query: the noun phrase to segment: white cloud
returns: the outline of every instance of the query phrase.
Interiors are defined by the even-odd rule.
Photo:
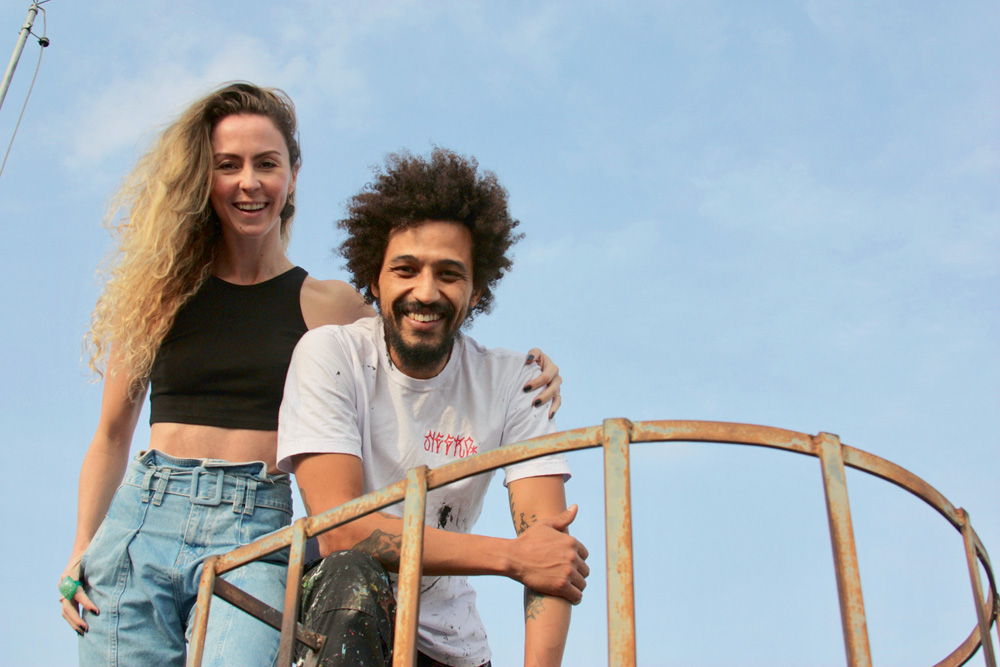
[[[247,35],[231,35],[223,45],[216,44],[207,60],[203,58],[197,41],[184,40],[189,50],[176,53],[174,58],[139,63],[127,75],[120,75],[108,82],[88,89],[76,102],[78,112],[71,116],[62,115],[62,135],[59,140],[70,147],[65,158],[65,165],[72,170],[84,165],[94,165],[121,151],[135,146],[141,139],[167,123],[197,97],[230,80],[249,80],[256,83],[284,88],[295,99],[299,90],[337,100],[338,113],[327,119],[344,123],[362,116],[367,100],[365,79],[344,64],[338,53],[343,48],[320,49],[311,54],[299,53],[288,54],[268,47],[257,38]]]

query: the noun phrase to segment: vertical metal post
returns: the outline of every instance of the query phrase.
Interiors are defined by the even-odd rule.
[[[24,46],[38,11],[38,6],[37,2],[33,2],[29,9],[25,23],[21,29],[13,54],[1,81],[0,82],[0,107],[2,107],[3,101],[7,92]]]
[[[872,665],[855,543],[847,490],[843,454],[840,441],[836,435],[821,433],[813,438],[821,464],[835,566],[846,653],[850,667],[868,667]]]
[[[633,559],[632,554],[632,521],[631,514],[629,452],[629,433],[630,423],[624,419],[606,419],[603,424],[606,516],[607,581],[609,649],[609,665],[615,667],[635,667],[636,661]]]
[[[962,520],[961,528],[973,591],[976,608],[980,638],[987,666],[996,667],[996,661],[989,631],[990,627],[984,600],[977,556],[972,536],[972,532],[968,514],[964,509],[959,508],[957,512]]]
[[[216,578],[215,563],[218,556],[211,556],[205,559],[200,580],[194,618],[192,624],[192,632],[189,640],[187,662],[187,667],[200,667],[204,648],[209,612]]]
[[[419,615],[419,605],[427,484],[426,477],[428,469],[425,465],[408,470],[403,522],[403,533],[398,582],[398,597],[394,645],[394,667],[413,667],[416,663],[416,639]]]
[[[287,666],[291,664],[294,656],[295,634],[298,620],[301,589],[301,582],[306,539],[305,530],[306,518],[298,519],[293,525],[289,556],[289,560],[284,605],[281,624],[281,637],[277,665]]]

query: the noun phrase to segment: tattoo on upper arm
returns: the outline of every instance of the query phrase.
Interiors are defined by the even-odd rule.
[[[545,605],[545,596],[525,587],[524,592],[524,600],[525,622],[536,618],[544,611]]]

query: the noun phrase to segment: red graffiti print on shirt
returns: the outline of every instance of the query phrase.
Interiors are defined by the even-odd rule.
[[[424,444],[424,450],[428,452],[442,454],[459,458],[464,458],[478,453],[478,449],[473,439],[469,436],[451,435],[445,435],[431,429],[425,437]]]

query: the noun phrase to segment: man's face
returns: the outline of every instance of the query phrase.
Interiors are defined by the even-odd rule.
[[[416,226],[394,231],[390,236],[378,280],[371,286],[383,318],[390,355],[397,367],[408,375],[418,378],[430,378],[441,372],[447,363],[455,337],[470,310],[478,302],[481,295],[473,288],[472,238],[469,229],[458,222],[440,221],[427,221]]]

